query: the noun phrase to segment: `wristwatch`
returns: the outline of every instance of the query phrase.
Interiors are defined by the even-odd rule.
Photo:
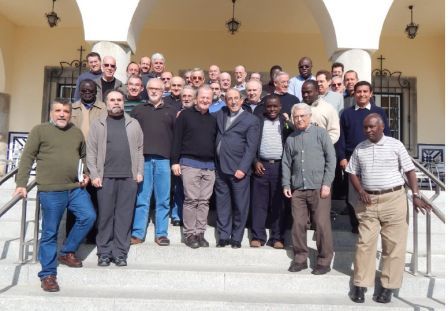
[[[413,193],[413,197],[417,197],[417,198],[421,199],[421,194],[419,193]]]

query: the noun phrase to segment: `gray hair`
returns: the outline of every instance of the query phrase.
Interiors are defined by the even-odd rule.
[[[181,93],[181,97],[184,94],[185,90],[191,90],[193,93],[194,98],[196,98],[197,93],[196,89],[189,85],[186,85],[182,88]]]
[[[289,78],[289,74],[288,73],[283,71],[280,71],[276,73],[274,77],[274,81],[277,81],[280,76],[287,75]]]
[[[307,113],[305,114],[311,115],[312,113],[311,108],[308,104],[304,103],[296,103],[298,104],[294,104],[291,110],[291,116],[293,116],[296,109],[297,110],[303,110]]]
[[[246,84],[247,85],[249,83],[256,83],[261,91],[262,87],[262,83],[258,80],[254,79],[250,79]]]
[[[160,53],[156,53],[152,54],[151,58],[151,62],[155,61],[156,60],[160,60],[160,59],[164,61],[165,61],[165,57]]]

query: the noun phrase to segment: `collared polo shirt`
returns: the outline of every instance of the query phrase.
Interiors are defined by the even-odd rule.
[[[362,187],[367,191],[386,190],[404,184],[404,179],[401,171],[406,172],[416,169],[407,151],[402,143],[397,139],[383,135],[383,136],[376,144],[369,140],[365,140],[358,145],[354,151],[345,172],[358,175],[360,178]]]

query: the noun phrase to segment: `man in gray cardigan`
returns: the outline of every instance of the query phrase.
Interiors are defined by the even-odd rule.
[[[307,261],[308,253],[306,228],[309,214],[311,219],[316,224],[316,240],[318,251],[317,264],[312,273],[316,275],[321,275],[331,271],[330,267],[333,256],[333,245],[330,216],[331,200],[330,189],[334,176],[336,162],[335,151],[329,135],[326,130],[310,123],[311,117],[311,108],[306,104],[302,103],[293,105],[291,114],[295,126],[297,130],[287,138],[282,159],[282,180],[283,192],[286,197],[291,198],[291,207],[293,219],[292,238],[294,257],[288,271],[297,272],[308,268]]]
[[[96,238],[99,266],[108,266],[112,260],[118,266],[127,266],[126,260],[130,245],[132,221],[137,190],[137,184],[143,180],[143,170],[144,166],[143,153],[143,133],[138,121],[124,113],[124,94],[118,90],[110,90],[105,96],[108,114],[94,121],[91,125],[87,142],[87,163],[93,186],[97,188],[98,208],[98,233]]]

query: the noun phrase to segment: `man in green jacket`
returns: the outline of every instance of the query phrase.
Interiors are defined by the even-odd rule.
[[[38,275],[41,280],[41,286],[44,291],[55,292],[60,290],[56,279],[57,271],[57,259],[60,263],[73,267],[82,267],[82,262],[76,258],[75,253],[81,243],[91,228],[96,217],[89,195],[84,188],[89,181],[88,177],[83,174],[82,165],[86,155],[84,138],[81,130],[69,122],[71,114],[71,105],[68,101],[56,99],[51,106],[50,117],[50,122],[38,125],[31,130],[21,157],[16,183],[17,187],[15,193],[23,197],[27,196],[26,186],[33,163],[36,159],[36,179],[42,212],[42,231],[39,249],[39,258],[42,268]],[[59,224],[66,209],[72,212],[76,219],[74,226],[66,238],[60,251],[60,256],[57,258],[57,240]]]

